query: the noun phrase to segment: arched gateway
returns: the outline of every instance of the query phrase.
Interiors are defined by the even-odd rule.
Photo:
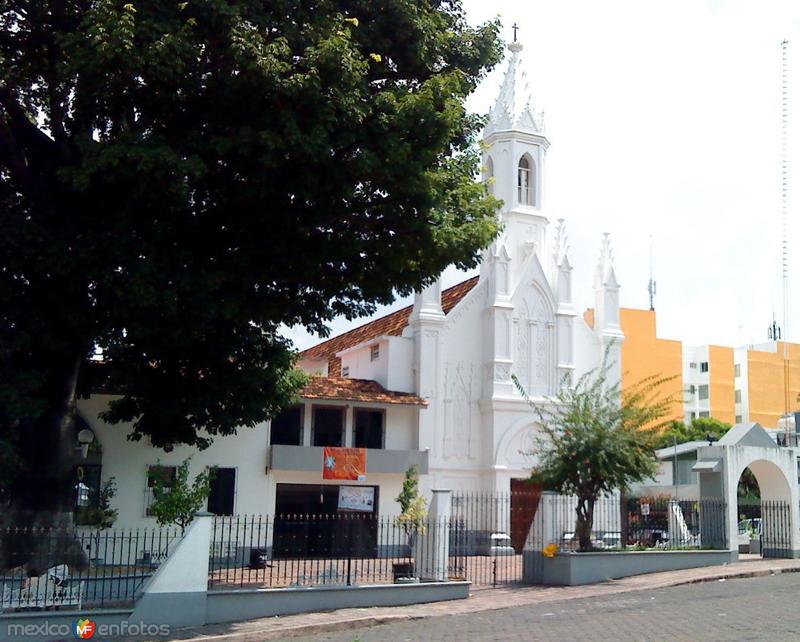
[[[717,443],[698,449],[698,459],[693,468],[699,475],[699,489],[701,497],[722,497],[726,504],[728,538],[731,548],[735,548],[738,537],[737,490],[739,480],[745,468],[749,468],[755,477],[761,492],[763,526],[762,555],[770,557],[800,557],[800,494],[798,490],[798,474],[797,453],[795,449],[778,446],[766,431],[757,423],[742,423],[731,428]]]

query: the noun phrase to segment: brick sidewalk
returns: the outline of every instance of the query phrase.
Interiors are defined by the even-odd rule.
[[[356,608],[253,620],[237,623],[204,626],[177,630],[171,639],[192,642],[261,642],[267,640],[283,639],[327,631],[339,631],[399,621],[478,612],[548,602],[647,590],[687,584],[745,577],[752,577],[791,572],[800,572],[800,560],[766,560],[756,559],[728,565],[649,574],[578,587],[516,587],[476,590],[465,600],[397,607]]]

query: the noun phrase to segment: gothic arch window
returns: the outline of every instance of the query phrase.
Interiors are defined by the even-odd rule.
[[[536,205],[536,166],[534,161],[530,155],[526,154],[521,157],[518,166],[518,178],[517,176],[518,200],[518,204],[532,207]]]
[[[485,173],[485,181],[488,193],[491,195],[494,195],[494,190],[495,178],[493,162],[491,156],[487,156],[486,160]]]

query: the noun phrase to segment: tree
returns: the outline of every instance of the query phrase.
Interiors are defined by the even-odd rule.
[[[324,336],[333,316],[358,317],[431,281],[449,264],[470,268],[499,230],[494,214],[499,204],[476,179],[479,158],[474,143],[483,120],[465,111],[464,100],[501,56],[497,22],[469,27],[461,3],[339,0],[326,3],[254,0],[73,0],[8,0],[0,16],[0,460],[27,464],[11,494],[33,509],[65,508],[75,398],[100,388],[119,394],[103,417],[109,422],[132,422],[132,439],[147,437],[159,448],[184,443],[204,447],[215,437],[264,420],[289,403],[303,381],[295,372],[292,345],[278,333],[282,325],[301,325]],[[100,349],[104,367],[89,367]]]
[[[98,497],[97,507],[82,507],[78,509],[75,522],[79,525],[83,525],[94,526],[98,531],[112,527],[118,516],[118,509],[111,508],[111,501],[116,494],[116,484],[114,476],[108,478],[99,491]]]
[[[653,375],[622,391],[618,383],[608,382],[609,368],[607,354],[599,368],[583,375],[573,387],[562,385],[558,392],[544,403],[530,399],[515,376],[514,382],[538,417],[542,432],[535,440],[535,455],[537,462],[531,477],[544,488],[577,498],[575,531],[581,552],[593,549],[591,536],[595,503],[600,496],[618,490],[624,491],[633,483],[652,478],[658,468],[654,452],[654,434],[663,428],[675,399],[661,392],[662,386],[672,380]]]
[[[693,418],[689,425],[679,421],[672,421],[659,436],[656,443],[656,448],[665,448],[674,445],[694,441],[702,441],[707,439],[708,435],[712,435],[717,440],[723,436],[731,427],[731,425],[713,418]]]
[[[412,466],[406,471],[401,492],[395,500],[400,504],[401,510],[400,515],[396,518],[396,522],[403,530],[406,535],[409,546],[413,547],[416,534],[424,528],[424,523],[427,516],[427,502],[424,497],[419,494],[418,479],[418,474],[416,466]]]
[[[174,480],[164,480],[158,476],[154,476],[153,493],[153,500],[149,508],[150,515],[154,516],[160,526],[173,525],[180,526],[182,534],[194,518],[195,514],[203,509],[210,492],[210,483],[214,473],[213,469],[207,470],[198,474],[190,484],[189,477],[189,469],[191,456],[177,467]]]

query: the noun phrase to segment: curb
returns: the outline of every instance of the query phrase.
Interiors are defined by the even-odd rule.
[[[186,638],[174,638],[183,642],[238,642],[261,641],[291,638],[327,632],[336,632],[415,620],[427,619],[447,616],[438,614],[392,614],[355,617],[337,621],[313,623],[290,626],[283,629],[255,630],[198,636]],[[609,595],[666,588],[728,580],[761,577],[793,573],[800,573],[800,565],[793,567],[775,567],[750,571],[746,570],[729,572],[720,571],[716,574],[702,577],[670,580],[648,586],[629,586],[621,584],[619,580],[611,580],[590,585],[599,587],[606,586],[615,589],[595,596],[585,595],[571,597],[555,596],[551,599],[540,600],[543,602],[567,601]],[[500,605],[487,608],[477,608],[474,612],[493,611],[522,606],[522,603],[508,606]],[[529,604],[536,604],[539,600],[532,600]]]

